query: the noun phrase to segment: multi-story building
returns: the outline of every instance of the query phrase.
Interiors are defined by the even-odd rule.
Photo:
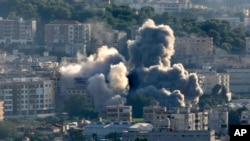
[[[132,122],[132,106],[128,106],[121,104],[116,104],[118,105],[113,105],[107,106],[107,120],[113,122],[121,122],[123,121],[128,122]]]
[[[215,138],[215,131],[213,130],[192,131],[176,131],[158,132],[153,131],[151,132],[139,132],[129,131],[129,129],[126,133],[125,130],[122,134],[122,137],[123,141],[133,141],[137,139],[138,138],[144,138],[150,141],[189,141],[220,141],[220,140]]]
[[[52,113],[54,110],[54,84],[53,80],[37,77],[27,77],[23,78],[18,78],[2,79],[0,83],[0,96],[4,101],[4,110],[5,116],[16,115],[34,115],[46,113]]]
[[[157,131],[161,131],[170,128],[173,130],[207,130],[208,121],[207,117],[208,118],[207,112],[199,112],[197,111],[191,112],[190,108],[180,108],[172,110],[166,111],[165,113],[164,107],[160,108],[154,108],[154,110],[152,110],[152,107],[145,107],[144,109],[143,117],[147,116],[147,122],[149,122],[153,124],[154,126],[154,130]],[[148,115],[153,115],[153,118],[150,120],[151,117]],[[159,110],[158,111],[157,113],[155,109]]]
[[[30,44],[34,42],[35,41],[36,25],[36,20],[25,20],[22,18],[18,18],[14,20],[8,20],[10,19],[3,20],[5,19],[0,18],[0,44],[10,44],[14,43],[23,44]]]
[[[4,118],[4,101],[2,100],[0,100],[0,120],[1,122]]]
[[[143,118],[144,122],[150,122],[155,121],[153,120],[156,114],[163,114],[167,112],[167,111],[166,107],[158,106],[151,106],[147,107],[143,107]]]
[[[229,73],[230,77],[230,89],[232,93],[239,94],[248,94],[250,91],[250,81],[249,83],[250,76],[248,74],[250,73],[250,69],[227,69],[225,70]]]
[[[89,44],[91,39],[91,28],[90,24],[85,24],[75,21],[55,21],[45,25],[45,42],[48,48],[52,51],[65,53],[70,55],[74,55],[78,52],[83,53],[85,53],[86,49],[86,48]]]
[[[180,62],[184,64],[185,65],[194,65],[192,66],[197,67],[201,68],[204,64],[208,63],[213,62],[214,47],[213,46],[213,38],[207,37],[198,37],[193,36],[189,37],[178,37],[176,38],[175,47],[175,54],[173,57],[173,62]]]
[[[224,136],[228,134],[228,127],[229,129],[228,121],[229,117],[228,119],[228,109],[223,107],[220,107],[213,109],[209,111],[208,112],[208,129],[215,130],[216,134],[221,135],[219,136]]]
[[[119,3],[122,5],[128,5],[132,8],[134,8],[140,10],[141,8],[149,6],[150,7],[154,8],[155,13],[160,14],[164,13],[165,12],[179,12],[183,10],[184,9],[192,8],[192,4],[190,0],[167,0],[163,1],[159,0],[160,1],[154,0],[139,0],[139,1],[124,3]]]
[[[221,73],[216,72],[215,70],[209,69],[202,69],[200,70],[196,70],[197,73],[199,78],[199,82],[202,88],[204,93],[207,94],[211,94],[212,92],[213,87],[218,84],[224,86],[225,86],[227,92],[230,92],[230,76],[227,72]]]

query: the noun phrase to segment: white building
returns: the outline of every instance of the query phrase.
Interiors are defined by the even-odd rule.
[[[25,20],[22,18],[18,18],[14,20],[8,20],[10,19],[3,20],[5,19],[0,18],[0,44],[10,44],[15,43],[24,44],[33,43],[35,39],[36,27],[36,20]]]
[[[54,81],[52,80],[36,77],[27,77],[23,78],[18,78],[2,79],[0,83],[0,96],[4,101],[4,110],[5,116],[18,115],[35,115],[39,114],[52,113],[54,110]]]

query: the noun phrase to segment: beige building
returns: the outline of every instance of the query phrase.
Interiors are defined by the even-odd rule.
[[[8,44],[15,43],[24,44],[28,44],[33,43],[35,39],[36,27],[36,20],[25,20],[22,18],[18,18],[14,20],[8,20],[10,19],[3,20],[5,19],[0,18],[0,44]]]
[[[190,37],[178,37],[176,38],[175,47],[175,54],[173,57],[173,61],[176,62],[180,62],[187,66],[193,65],[195,67],[200,67],[200,68],[205,64],[213,62],[214,47],[213,46],[213,38],[207,37],[198,37],[192,36]]]
[[[128,122],[132,122],[132,106],[126,106],[122,104],[116,104],[118,105],[113,105],[107,106],[107,120],[111,122],[124,122],[122,121]]]
[[[0,120],[1,122],[4,118],[4,101],[0,100]]]
[[[250,80],[249,72],[250,74],[250,69],[227,69],[225,70],[229,73],[230,77],[230,89],[232,93],[239,94],[248,94],[250,91],[250,83],[249,78]]]
[[[54,110],[54,81],[52,80],[42,78],[38,77],[26,77],[24,78],[18,78],[2,79],[0,83],[0,98],[4,100],[4,110],[5,116],[18,115],[34,115],[48,113],[52,113]]]
[[[154,117],[156,117],[155,115],[165,114],[167,111],[166,107],[158,106],[150,106],[148,107],[143,107],[143,118],[144,122],[150,122],[154,121],[154,119],[153,121]]]
[[[179,108],[169,111],[163,111],[165,110],[164,107],[160,108],[160,107],[155,108],[149,107],[145,107],[143,111],[144,111],[143,116],[147,118],[147,120],[144,119],[144,120],[153,124],[154,126],[154,130],[159,131],[170,129],[175,130],[207,130],[208,120],[208,113],[206,112],[199,112],[197,111],[193,112],[192,113],[190,108]],[[153,115],[153,119],[150,120],[150,119]],[[156,112],[156,110],[157,108],[158,112]]]
[[[228,122],[229,118],[228,117],[228,112],[227,108],[222,107],[218,107],[218,108],[213,109],[209,111],[208,112],[208,129],[215,130],[216,134],[223,136],[228,135],[228,131],[229,127]]]
[[[74,55],[78,52],[85,53],[86,49],[86,48],[89,44],[91,39],[91,28],[90,24],[85,24],[75,21],[54,21],[50,23],[45,25],[45,42],[48,48],[53,51],[56,52],[60,52],[65,53],[70,55]]]
[[[228,93],[229,91],[230,93],[230,76],[229,74],[225,72],[226,73],[218,73],[214,70],[208,69],[203,69],[199,70],[195,70],[197,73],[199,78],[199,82],[205,94],[211,94],[212,92],[213,87],[217,84],[225,86],[225,87]]]

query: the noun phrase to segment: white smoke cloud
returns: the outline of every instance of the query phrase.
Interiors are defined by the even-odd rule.
[[[108,86],[105,80],[105,78],[104,74],[96,74],[88,79],[88,84],[87,89],[92,96],[93,96],[94,100],[94,105],[97,110],[102,111],[106,106],[108,102],[114,95],[112,91]]]
[[[115,65],[111,65],[110,71],[108,77],[110,82],[109,84],[111,88],[118,90],[122,90],[126,89],[127,85],[128,87],[127,69],[124,63],[120,62],[120,63]]]

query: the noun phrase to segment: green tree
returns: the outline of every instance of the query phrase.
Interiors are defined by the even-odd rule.
[[[2,139],[13,138],[16,133],[16,128],[14,124],[10,122],[6,121],[0,121],[0,138]]]
[[[131,94],[133,95],[129,95],[127,99],[127,105],[131,105],[133,108],[133,109],[132,113],[134,118],[142,118],[143,112],[143,107],[148,106],[151,104],[154,99],[150,97],[148,97],[142,94]]]
[[[248,111],[249,110],[245,107],[241,107],[243,108],[240,108],[236,110],[230,110],[229,113],[229,124],[231,125],[232,124],[236,124],[237,125],[238,124],[239,126],[240,122],[240,117],[242,112],[244,111]]]
[[[70,138],[70,141],[82,141],[86,140],[86,139],[81,130],[73,129],[69,129],[68,133]]]
[[[134,140],[137,141],[148,141],[148,139],[143,137],[138,137]]]
[[[71,94],[66,97],[64,105],[64,109],[68,114],[70,118],[77,117],[90,119],[94,119],[98,118],[98,112],[97,112],[94,110],[92,105],[88,105],[91,104],[84,99],[86,99],[83,95],[77,94]]]
[[[115,133],[111,133],[105,136],[105,140],[106,139],[113,141],[121,141],[121,133],[119,133],[113,132]]]

